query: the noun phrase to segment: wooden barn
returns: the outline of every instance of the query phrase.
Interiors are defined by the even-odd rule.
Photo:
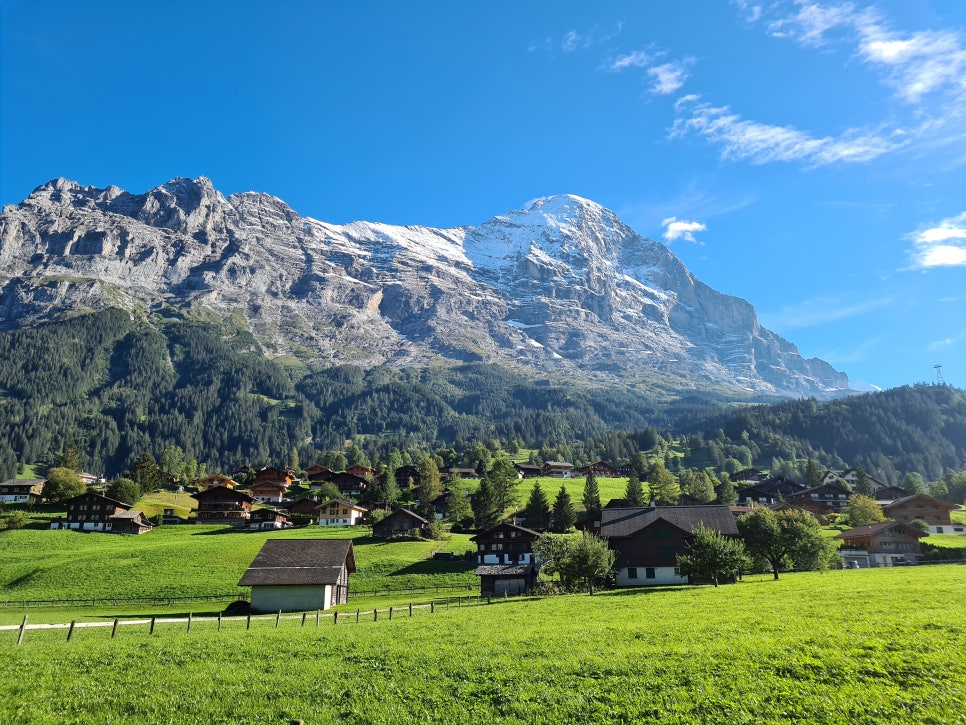
[[[352,541],[347,539],[290,539],[288,540],[267,540],[237,585],[252,587],[251,600],[251,612],[262,612],[325,610],[348,601],[349,589],[349,575],[356,571]]]

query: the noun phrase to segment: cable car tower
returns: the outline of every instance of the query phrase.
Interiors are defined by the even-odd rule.
[[[933,366],[936,371],[936,385],[946,385],[942,374],[942,364],[938,364]]]

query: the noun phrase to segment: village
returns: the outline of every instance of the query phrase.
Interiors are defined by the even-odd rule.
[[[513,596],[533,591],[546,562],[539,555],[539,540],[548,531],[576,531],[601,539],[613,554],[602,584],[618,587],[676,586],[705,580],[680,565],[701,529],[729,539],[741,540],[740,518],[760,510],[824,523],[853,523],[849,503],[874,507],[872,518],[844,528],[835,535],[837,568],[865,568],[915,565],[921,559],[921,539],[931,534],[966,534],[966,525],[950,516],[960,507],[923,493],[912,493],[883,483],[857,470],[826,471],[820,485],[809,488],[798,482],[750,469],[735,474],[734,502],[702,502],[682,492],[674,504],[638,505],[626,498],[612,498],[603,505],[587,505],[586,486],[596,487],[598,480],[631,479],[635,474],[626,466],[619,467],[600,461],[581,467],[553,460],[542,465],[514,463],[513,475],[519,483],[531,478],[539,492],[540,481],[585,479],[585,505],[565,527],[555,526],[551,509],[536,515],[531,506],[501,510],[492,525],[473,529],[474,558],[481,596]],[[426,505],[417,498],[423,472],[414,465],[400,466],[393,472],[404,494],[396,505],[371,499],[381,480],[372,468],[357,463],[337,472],[318,463],[300,471],[272,466],[239,469],[231,476],[216,473],[199,480],[197,490],[178,494],[195,500],[193,515],[184,519],[172,507],[152,519],[135,506],[108,497],[94,476],[82,473],[86,491],[61,502],[66,514],[51,518],[50,529],[137,535],[149,534],[155,526],[192,524],[266,531],[305,527],[368,527],[372,539],[388,542],[439,537],[446,528],[458,527],[463,514],[450,511],[450,501],[481,475],[471,466],[440,469],[448,485]],[[252,612],[323,610],[349,601],[349,578],[356,568],[353,542],[348,539],[268,539],[237,585],[250,588]],[[44,480],[0,482],[0,503],[40,502]],[[872,497],[858,493],[856,489],[871,490]],[[472,506],[479,492],[466,497]]]

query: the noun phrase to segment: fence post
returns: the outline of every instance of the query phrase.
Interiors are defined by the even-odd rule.
[[[360,614],[361,610],[357,608],[356,623],[359,623],[360,618]]]
[[[301,627],[304,627],[305,625],[306,620],[307,616],[307,612],[303,612],[302,618],[301,621]]]
[[[413,606],[411,601],[409,604],[409,617],[412,617],[413,615]]]
[[[190,633],[191,629],[192,619],[192,615],[189,611],[188,615],[187,624],[187,632]]]
[[[393,608],[391,605],[389,608],[389,620],[391,621],[393,618]]]
[[[435,612],[435,602],[433,599],[430,604],[430,608],[431,614]]]
[[[218,622],[217,631],[221,632],[222,622],[222,614],[219,610],[218,617]]]
[[[250,629],[251,617],[251,613],[249,612],[247,616],[246,626],[246,630]]]
[[[115,638],[116,634],[119,624],[119,619],[115,618],[112,629],[111,638]]]
[[[76,620],[72,620],[70,624],[69,631],[68,629],[67,641],[70,642],[72,638],[76,622]]]
[[[462,608],[461,607],[461,596],[458,596],[458,609]]]
[[[279,627],[280,618],[281,614],[281,610],[279,610],[277,614],[275,626],[277,630],[278,626]]]
[[[19,647],[22,643],[24,638],[27,622],[28,620],[28,615],[25,614],[20,629],[17,644]]]
[[[321,610],[317,609],[316,614],[316,626],[318,627],[320,623],[320,611]]]
[[[153,615],[150,622],[150,626],[149,635],[152,635],[154,631],[155,625],[155,618]]]
[[[333,614],[334,621],[334,625],[338,625],[338,620],[339,612],[336,610]]]
[[[378,620],[378,609],[374,608],[373,612],[374,616],[374,622],[377,622]]]

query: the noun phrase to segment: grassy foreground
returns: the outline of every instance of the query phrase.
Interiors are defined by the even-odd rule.
[[[731,586],[607,592],[597,595],[515,600],[406,618],[301,628],[295,623],[245,629],[242,622],[231,622],[219,633],[211,622],[200,623],[189,633],[169,625],[150,635],[141,628],[121,629],[112,641],[107,630],[82,630],[67,645],[63,632],[30,632],[23,646],[17,648],[15,631],[0,636],[0,722],[14,723],[281,723],[297,717],[308,723],[758,723],[966,723],[966,567],[942,566],[787,575],[777,582],[759,577]]]

